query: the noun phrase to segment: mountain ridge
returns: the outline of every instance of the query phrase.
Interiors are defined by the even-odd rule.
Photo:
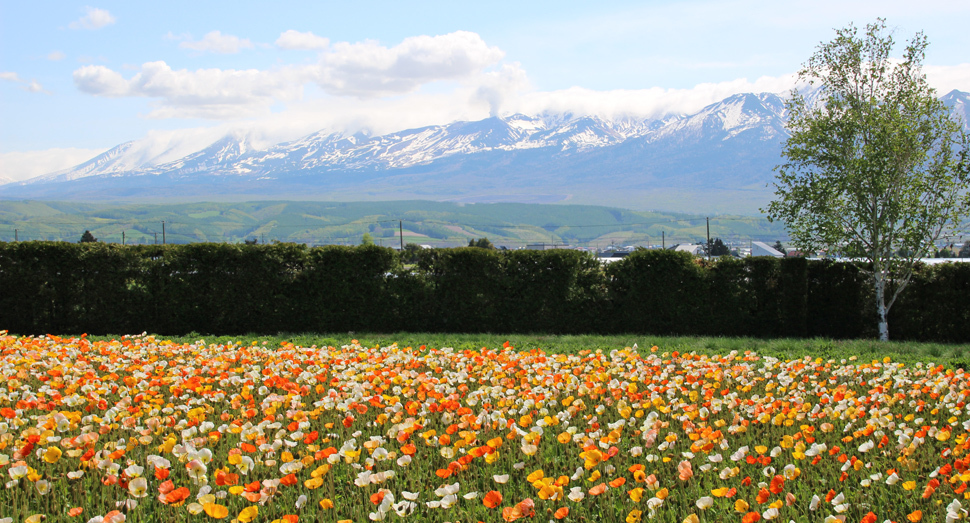
[[[537,195],[547,201],[615,205],[641,209],[662,207],[669,210],[755,213],[770,197],[770,184],[786,134],[784,98],[774,93],[745,93],[733,95],[689,115],[677,115],[661,119],[624,117],[612,119],[581,115],[513,115],[407,129],[374,137],[366,133],[348,134],[326,129],[264,148],[255,148],[245,136],[229,134],[200,150],[173,160],[138,147],[136,142],[126,142],[75,167],[28,180],[0,186],[0,198],[131,200],[154,198],[177,200],[205,198],[231,200],[252,196],[309,199],[433,199],[443,201],[533,201]],[[940,98],[967,127],[970,94],[954,91]]]

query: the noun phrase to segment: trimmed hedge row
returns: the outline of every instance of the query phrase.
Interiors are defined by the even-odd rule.
[[[416,267],[404,268],[395,250],[375,246],[310,248],[293,244],[262,245],[200,244],[157,246],[123,246],[99,243],[22,242],[0,244],[0,328],[20,333],[119,333],[147,331],[171,334],[194,332],[221,334],[348,331],[614,333],[623,332],[694,335],[855,338],[875,336],[875,318],[871,286],[857,266],[847,263],[770,258],[724,259],[709,264],[684,253],[643,249],[603,268],[593,255],[576,251],[497,251],[472,248],[422,250]],[[890,333],[894,339],[970,342],[970,263],[919,266],[912,282],[890,313]]]

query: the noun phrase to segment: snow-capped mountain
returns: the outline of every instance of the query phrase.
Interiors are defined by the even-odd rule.
[[[505,118],[491,117],[481,121],[461,122],[413,129],[372,137],[362,133],[351,135],[324,130],[291,142],[282,143],[263,150],[253,149],[244,137],[226,136],[203,149],[173,161],[161,163],[142,154],[131,154],[137,142],[127,142],[73,168],[30,180],[25,183],[43,183],[97,176],[168,175],[178,177],[198,174],[211,175],[240,175],[277,176],[296,171],[349,169],[369,171],[406,168],[430,163],[447,157],[495,151],[553,148],[563,152],[610,146],[654,131],[663,125],[661,121],[628,119],[608,121],[596,117],[530,116],[516,114]]]
[[[769,183],[780,160],[781,145],[786,137],[784,100],[777,94],[736,94],[692,114],[656,119],[621,118],[611,119],[566,114],[516,115],[410,129],[378,136],[361,133],[352,135],[326,130],[260,150],[244,137],[229,135],[198,151],[173,157],[173,151],[151,151],[135,142],[125,143],[76,167],[29,180],[0,186],[0,198],[95,199],[187,199],[262,198],[371,200],[408,198],[467,201],[559,201],[677,210],[754,213],[770,199]],[[967,123],[970,95],[956,90],[940,98]]]
[[[95,175],[130,172],[150,163],[140,155],[132,154],[136,142],[130,141],[121,144],[89,160],[74,167],[55,172],[28,180],[30,182],[52,182],[69,181]]]
[[[699,112],[676,120],[664,126],[651,136],[652,141],[673,138],[686,141],[702,139],[725,141],[747,132],[757,133],[760,140],[771,141],[788,135],[784,125],[785,113],[784,101],[777,95],[766,93],[759,94],[738,94],[706,107]]]
[[[964,130],[970,132],[970,93],[954,90],[939,98],[943,102],[958,119],[962,121]]]

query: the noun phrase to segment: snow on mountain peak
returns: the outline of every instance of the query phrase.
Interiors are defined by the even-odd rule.
[[[708,126],[712,117],[725,132],[753,126],[777,113],[775,108],[767,109],[763,106],[770,95],[738,95],[707,107],[696,115],[659,120],[626,116],[611,119],[567,113],[546,113],[534,116],[519,114],[410,129],[378,136],[360,132],[352,135],[326,130],[319,131],[290,142],[283,142],[264,149],[255,148],[246,133],[229,133],[205,147],[172,159],[170,152],[162,156],[139,142],[128,142],[76,167],[55,174],[67,180],[85,176],[135,174],[169,174],[179,177],[201,173],[216,175],[298,172],[314,170],[342,170],[403,168],[425,164],[448,157],[489,152],[549,148],[565,154],[618,144],[632,138],[648,137],[679,129]]]

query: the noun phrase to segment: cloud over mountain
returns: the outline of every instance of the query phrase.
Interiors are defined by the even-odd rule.
[[[156,109],[148,116],[157,118],[176,117],[189,117],[213,119],[233,118],[265,112],[270,105],[280,100],[295,100],[301,96],[304,73],[295,68],[284,68],[269,71],[220,69],[174,70],[163,61],[143,63],[140,71],[128,80],[119,73],[104,66],[92,65],[81,67],[74,72],[74,82],[78,89],[92,95],[112,97],[124,97],[135,96],[159,99]]]
[[[332,44],[330,51],[323,54],[314,78],[315,82],[331,94],[367,97],[410,93],[423,84],[444,80],[459,80],[467,78],[500,61],[505,55],[498,47],[489,47],[478,34],[465,31],[457,31],[446,35],[408,37],[395,47],[385,47],[374,41],[355,43],[340,42]]]

